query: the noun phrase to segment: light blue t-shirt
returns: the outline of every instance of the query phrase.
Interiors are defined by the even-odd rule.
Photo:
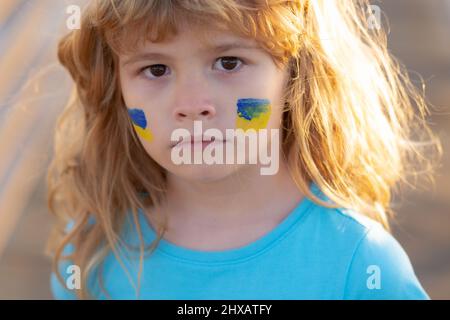
[[[174,244],[163,238],[155,252],[145,258],[142,271],[140,296],[138,297],[129,277],[137,281],[138,259],[126,261],[127,274],[112,253],[105,258],[102,274],[104,287],[111,299],[287,299],[430,299],[416,277],[408,256],[398,242],[376,222],[351,210],[343,209],[330,209],[319,205],[304,197],[295,209],[273,229],[255,241],[238,248],[220,251],[206,251],[194,250]],[[75,299],[75,292],[61,285],[52,273],[50,286],[56,299]],[[145,241],[148,245],[155,237],[154,231],[140,210],[140,221]],[[124,239],[129,243],[139,244],[138,239],[130,222],[124,229]],[[96,284],[92,277],[89,286],[95,297],[101,299],[108,298]],[[59,264],[62,275],[67,277],[73,273],[66,273],[69,260]],[[312,183],[311,190],[324,200],[324,196]],[[70,245],[64,250],[68,254],[74,248]]]

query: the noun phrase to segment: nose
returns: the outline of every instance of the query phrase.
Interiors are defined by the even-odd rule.
[[[180,83],[176,94],[176,105],[173,112],[176,121],[180,122],[188,120],[194,121],[195,120],[209,120],[215,117],[216,113],[216,109],[209,96],[206,79],[202,81],[195,81],[192,77],[189,81],[185,81],[186,86]]]
[[[174,112],[175,118],[178,121],[183,121],[187,119],[194,121],[195,120],[210,120],[215,116],[216,112],[214,108],[211,103],[206,102],[202,102],[194,102],[190,104],[186,104],[186,103],[181,106],[177,107]]]

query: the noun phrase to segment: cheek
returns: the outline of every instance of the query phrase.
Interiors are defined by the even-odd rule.
[[[272,108],[270,100],[266,99],[244,98],[246,99],[240,99],[237,101],[236,128],[246,131],[250,129],[254,129],[257,130],[266,128],[272,113]]]
[[[139,137],[143,139],[148,142],[152,142],[153,140],[153,134],[150,128],[149,129],[147,118],[145,113],[142,109],[136,108],[129,108],[128,111],[130,117],[134,128]]]

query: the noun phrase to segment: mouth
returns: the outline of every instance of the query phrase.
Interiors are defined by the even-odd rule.
[[[203,148],[210,144],[214,142],[219,143],[223,143],[227,140],[223,139],[219,140],[215,138],[217,137],[211,136],[185,136],[187,137],[182,137],[179,141],[171,143],[171,148],[172,148],[176,146],[180,146],[184,145],[189,144],[193,146],[196,144],[201,144]]]

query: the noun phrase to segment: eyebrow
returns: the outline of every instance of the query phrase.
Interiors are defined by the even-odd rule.
[[[245,49],[249,50],[260,49],[259,45],[242,42],[236,41],[234,42],[227,43],[211,46],[205,47],[207,48],[201,51],[207,51],[215,53],[226,51],[233,49]],[[123,62],[123,65],[126,65],[137,62],[137,61],[155,59],[171,59],[171,56],[162,53],[154,52],[143,52],[134,55],[130,57]]]

